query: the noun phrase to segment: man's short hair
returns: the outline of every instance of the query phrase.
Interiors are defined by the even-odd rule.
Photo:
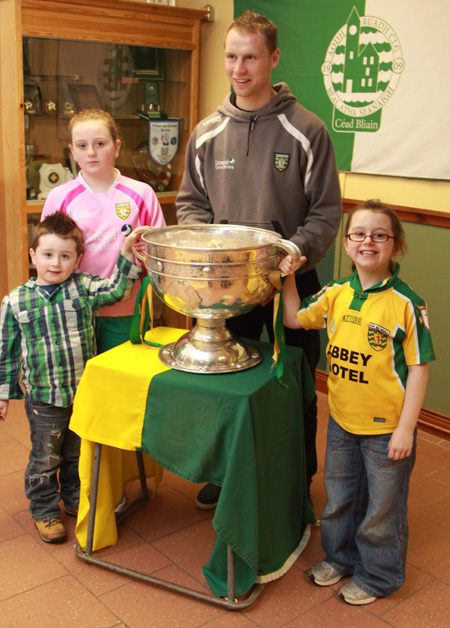
[[[264,38],[269,52],[272,53],[278,48],[278,29],[275,24],[264,16],[251,11],[245,11],[242,15],[236,18],[232,23],[228,29],[226,35],[233,29],[243,33],[247,32],[254,33],[260,32]]]
[[[33,230],[31,248],[35,251],[39,244],[40,236],[48,234],[53,234],[63,239],[71,239],[75,241],[76,245],[76,251],[78,256],[82,254],[84,249],[84,237],[83,233],[74,220],[62,211],[58,211],[48,216],[44,220],[37,224]]]

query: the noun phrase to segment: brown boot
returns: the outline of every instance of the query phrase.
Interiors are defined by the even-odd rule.
[[[61,543],[65,541],[66,537],[65,528],[59,517],[54,517],[50,519],[45,521],[35,521],[34,523],[39,533],[41,538],[44,542],[51,543]]]

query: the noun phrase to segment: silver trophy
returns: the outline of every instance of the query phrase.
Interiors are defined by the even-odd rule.
[[[171,343],[160,350],[159,357],[164,364],[178,370],[199,373],[218,373],[233,372],[252,367],[261,361],[262,355],[226,328],[226,319],[244,314],[268,299],[274,289],[269,276],[278,267],[280,253],[293,255],[296,266],[300,265],[300,251],[296,245],[283,239],[275,232],[242,226],[224,225],[211,225],[174,226],[148,229],[142,228],[146,249],[145,257],[133,250],[137,257],[145,264],[151,286],[159,298],[175,311],[196,318],[196,323],[192,330],[184,335],[175,343]]]

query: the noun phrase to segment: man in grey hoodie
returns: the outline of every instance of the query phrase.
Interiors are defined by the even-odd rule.
[[[225,67],[232,89],[216,112],[206,118],[197,125],[188,143],[184,175],[176,203],[179,224],[209,223],[230,223],[274,230],[297,245],[308,260],[297,272],[296,281],[301,299],[318,291],[320,287],[315,267],[334,241],[339,227],[342,209],[339,183],[333,146],[325,123],[300,104],[285,83],[271,84],[271,73],[280,60],[276,25],[261,15],[247,11],[232,22],[227,32],[225,43]],[[274,307],[270,303],[245,315],[228,320],[227,327],[244,338],[259,339],[265,325],[270,338],[273,342],[272,316]],[[313,375],[319,359],[320,344],[318,331],[292,330],[285,328],[286,344],[303,348]],[[317,408],[315,399],[304,416],[308,490],[317,468],[316,446]],[[208,484],[198,494],[196,504],[200,509],[215,508],[220,491],[215,485]]]

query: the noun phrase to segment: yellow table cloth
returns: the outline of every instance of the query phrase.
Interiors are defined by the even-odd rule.
[[[76,394],[70,428],[82,438],[79,469],[81,483],[79,510],[76,529],[76,535],[81,547],[85,549],[88,523],[91,480],[95,443],[103,444],[99,483],[99,498],[97,502],[96,525],[94,531],[93,552],[117,543],[117,529],[114,508],[121,501],[123,485],[130,481],[139,478],[135,451],[140,445],[149,385],[154,373],[170,370],[159,361],[157,348],[153,349],[143,345],[134,345],[128,342],[102,354],[88,361]],[[186,330],[166,328],[158,328],[156,342],[163,344],[176,341]],[[156,486],[160,481],[164,470],[148,456],[143,457],[147,477],[154,477]]]
[[[158,352],[143,345],[124,344],[89,361],[76,395],[71,428],[83,438],[80,465],[81,488],[80,509],[76,532],[81,548],[85,547],[86,539],[93,443],[103,443],[93,550],[115,543],[117,538],[113,508],[120,498],[124,475],[114,467],[114,448],[143,451],[152,457],[153,471],[158,482],[162,470],[154,462],[193,482],[215,482],[223,487],[213,521],[218,536],[211,557],[202,570],[213,593],[218,596],[227,595],[227,571],[226,548],[229,544],[236,553],[236,595],[244,594],[255,582],[266,582],[280,576],[291,566],[306,543],[314,517],[306,489],[302,413],[314,394],[312,379],[301,349],[286,347],[285,386],[281,386],[271,371],[273,346],[265,343],[252,342],[263,354],[263,363],[245,371],[220,375],[185,373],[169,369],[158,360]],[[157,327],[145,337],[151,341],[162,344],[175,341],[184,331]]]

